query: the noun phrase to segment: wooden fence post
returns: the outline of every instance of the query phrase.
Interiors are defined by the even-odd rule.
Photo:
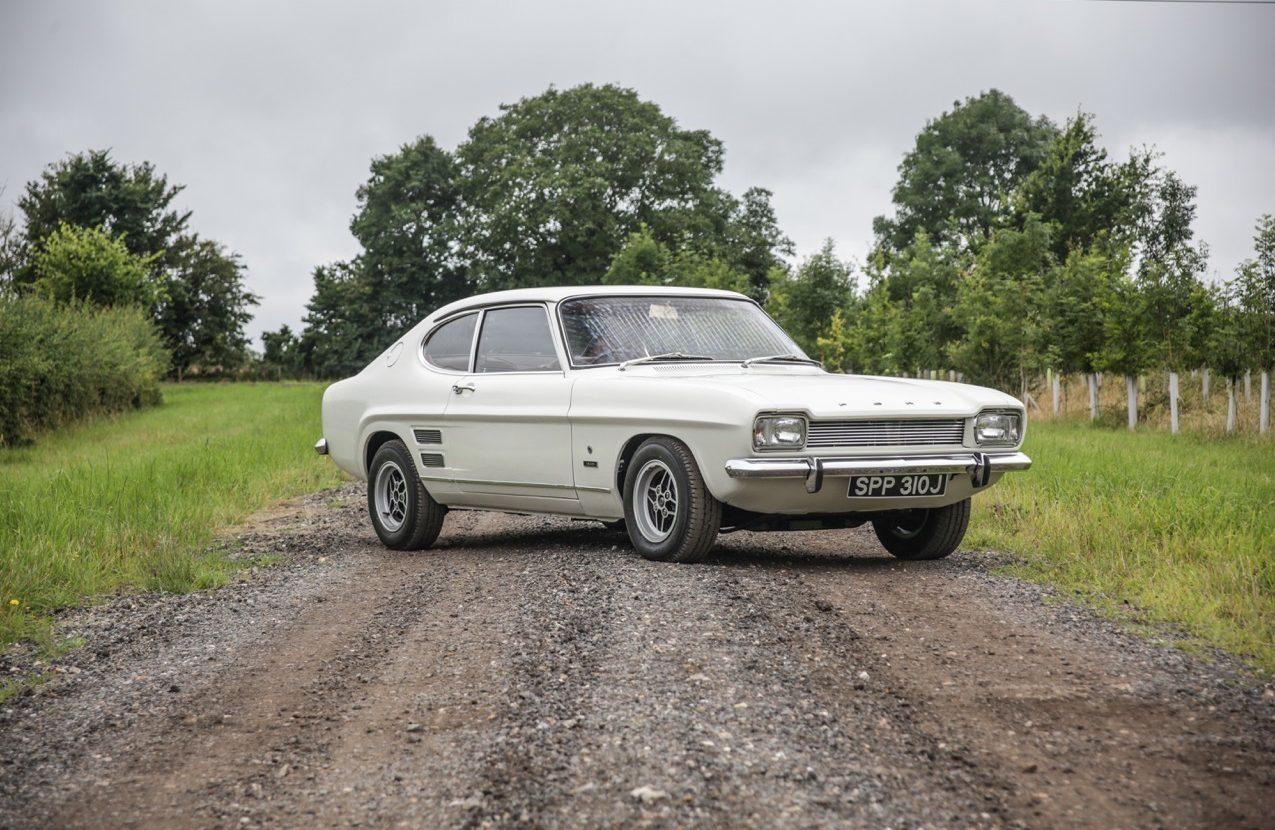
[[[1178,400],[1179,390],[1179,380],[1178,373],[1171,371],[1169,375],[1170,421],[1171,419],[1171,434],[1177,434],[1179,430],[1179,404]]]
[[[1098,419],[1098,408],[1097,385],[1096,373],[1090,372],[1087,376],[1089,391],[1090,417],[1092,422]]]
[[[1260,400],[1259,433],[1264,434],[1269,430],[1270,400],[1270,383],[1269,385],[1270,374],[1269,370],[1265,369],[1261,372],[1260,383]]]
[[[1207,410],[1210,392],[1210,370],[1205,366],[1201,371],[1202,385],[1202,397],[1204,406]]]
[[[1136,377],[1129,375],[1126,379],[1128,418],[1128,429],[1132,431],[1136,429],[1137,423],[1137,390]]]
[[[1058,373],[1051,371],[1052,410],[1053,418],[1058,418],[1060,414],[1061,398],[1060,377]]]
[[[1236,417],[1236,398],[1235,379],[1228,377],[1227,382],[1228,403],[1227,408],[1226,433],[1234,433]]]

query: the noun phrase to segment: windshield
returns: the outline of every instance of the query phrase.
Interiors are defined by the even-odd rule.
[[[803,354],[788,336],[754,303],[732,298],[654,296],[590,297],[565,301],[559,306],[566,343],[573,366],[592,366],[612,364],[645,357],[676,353],[720,361],[740,361],[753,357],[786,353]]]

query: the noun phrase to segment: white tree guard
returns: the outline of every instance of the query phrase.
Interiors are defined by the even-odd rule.
[[[1128,411],[1128,429],[1132,431],[1136,429],[1137,423],[1137,384],[1135,376],[1126,376],[1127,405]]]
[[[1268,370],[1262,370],[1260,378],[1260,398],[1259,433],[1264,434],[1269,430],[1270,410],[1270,374]]]
[[[1058,373],[1052,373],[1051,383],[1052,399],[1052,414],[1056,419],[1060,413],[1061,397],[1061,390],[1060,377]]]
[[[1177,372],[1169,372],[1170,421],[1171,433],[1176,435],[1179,430],[1179,377]]]
[[[1226,430],[1227,433],[1233,433],[1235,429],[1236,417],[1236,385],[1234,379],[1227,377],[1227,393],[1228,403],[1227,407]]]

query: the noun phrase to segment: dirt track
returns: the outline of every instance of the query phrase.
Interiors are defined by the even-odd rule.
[[[441,826],[1262,827],[1275,807],[1275,695],[1226,659],[1208,662],[1131,636],[1025,583],[989,574],[987,555],[961,552],[944,562],[903,564],[886,557],[868,531],[726,536],[707,566],[648,564],[599,525],[478,513],[452,513],[436,551],[395,554],[376,545],[354,487],[263,516],[239,541],[248,554],[280,553],[284,563],[222,590],[189,596],[129,598],[67,617],[65,631],[85,635],[88,646],[60,662],[51,682],[0,709],[0,826]]]

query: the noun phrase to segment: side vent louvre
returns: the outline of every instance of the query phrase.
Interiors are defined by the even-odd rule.
[[[421,445],[438,444],[442,444],[441,433],[440,429],[415,429],[414,434],[416,442]]]
[[[421,453],[421,459],[423,467],[432,468],[440,468],[445,466],[443,455],[438,453]]]

